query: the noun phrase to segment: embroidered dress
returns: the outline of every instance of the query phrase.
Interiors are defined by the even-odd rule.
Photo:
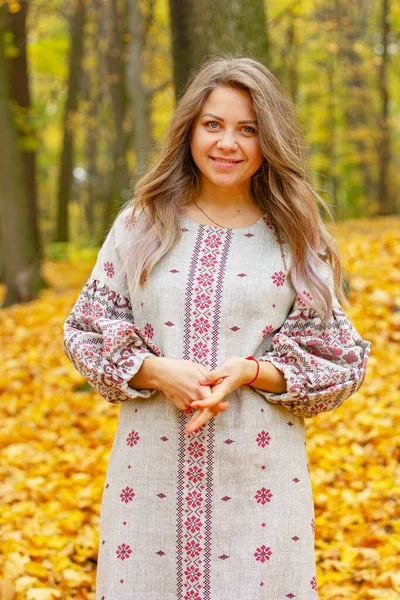
[[[118,217],[101,250],[94,270],[65,324],[65,350],[76,367],[109,402],[121,404],[117,433],[112,448],[102,502],[96,600],[295,600],[312,600],[318,597],[315,572],[313,504],[306,451],[304,418],[338,406],[362,384],[370,344],[360,338],[336,302],[329,323],[324,325],[304,301],[305,294],[297,298],[289,277],[290,258],[286,243],[278,239],[272,223],[265,216],[248,228],[234,229],[198,224],[181,216],[181,239],[148,276],[147,288],[133,294],[123,260],[135,231],[129,210]],[[128,383],[147,357],[154,355],[197,362],[212,370],[229,356],[252,356],[271,362],[286,375],[287,392],[279,395],[244,385],[229,395],[230,407],[190,436],[184,432],[190,416],[179,410],[157,389],[129,389]]]

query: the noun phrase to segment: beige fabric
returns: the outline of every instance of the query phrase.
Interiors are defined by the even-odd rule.
[[[119,217],[101,251],[92,275],[65,325],[65,350],[76,366],[110,402],[122,402],[118,428],[111,455],[102,504],[97,590],[97,600],[282,600],[313,600],[317,597],[313,551],[314,529],[312,496],[305,445],[305,430],[303,418],[338,405],[362,383],[369,344],[361,339],[337,307],[328,326],[322,326],[315,313],[295,297],[272,223],[264,217],[251,227],[235,230],[199,225],[182,216],[182,240],[157,265],[148,280],[147,290],[133,295],[121,261],[135,232],[128,211]],[[183,430],[189,417],[174,407],[159,390],[132,390],[126,385],[148,355],[197,361],[212,370],[228,356],[256,356],[272,362],[285,373],[289,391],[280,397],[245,385],[231,394],[229,409],[189,437]],[[285,263],[290,269],[290,256],[284,243]]]

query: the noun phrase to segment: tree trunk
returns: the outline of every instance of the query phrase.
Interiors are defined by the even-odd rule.
[[[344,115],[350,150],[348,161],[349,172],[353,171],[353,177],[350,192],[355,212],[364,207],[366,198],[370,203],[374,201],[376,187],[372,177],[372,170],[368,158],[369,154],[368,137],[362,133],[368,127],[370,120],[370,108],[372,101],[366,79],[366,72],[363,67],[363,59],[359,52],[357,46],[363,38],[367,27],[370,3],[363,0],[355,0],[351,5],[345,0],[336,0],[336,9],[338,30],[341,34],[338,57],[341,61],[342,73],[342,83],[347,93]]]
[[[390,135],[388,122],[389,116],[389,97],[387,71],[388,63],[388,53],[387,49],[390,30],[390,23],[389,19],[390,9],[390,0],[382,0],[381,4],[382,6],[382,41],[383,51],[379,68],[378,86],[381,102],[380,129],[380,134],[378,158],[379,173],[378,186],[379,215],[386,215],[391,214],[396,210],[389,191],[388,180],[391,154],[390,149]]]
[[[143,17],[138,0],[127,0],[128,16],[128,25],[131,36],[130,52],[129,57],[129,66],[127,74],[127,87],[134,115],[133,121],[134,127],[134,133],[133,137],[135,157],[136,161],[135,168],[135,175],[137,179],[142,175],[148,166],[151,150],[153,146],[153,141],[151,133],[151,122],[150,107],[151,97],[148,90],[145,86],[142,79],[144,71],[144,66],[143,62],[145,49],[145,26]]]
[[[337,138],[337,97],[338,95],[336,87],[336,58],[334,54],[330,59],[327,59],[328,82],[329,88],[328,117],[328,126],[329,136],[327,142],[326,151],[329,158],[329,167],[328,178],[330,185],[331,200],[335,214],[335,217],[339,219],[345,215],[341,215],[341,208],[339,204],[339,188],[338,165]]]
[[[126,70],[123,37],[125,31],[124,27],[126,20],[125,2],[123,5],[123,11],[119,14],[117,0],[111,0],[109,7],[111,11],[111,37],[109,50],[107,58],[108,75],[113,111],[115,132],[112,153],[112,166],[109,191],[105,207],[104,230],[107,230],[123,204],[124,194],[129,188],[130,176],[126,157],[129,138],[129,134],[124,127],[127,109],[127,97],[125,75]]]
[[[11,98],[15,102],[16,110],[21,111],[23,126],[18,131],[22,156],[27,197],[29,201],[29,215],[31,223],[32,237],[37,254],[41,256],[41,247],[38,223],[38,209],[36,175],[36,134],[32,123],[30,93],[26,46],[26,22],[28,10],[28,0],[20,1],[21,9],[17,12],[9,13],[8,18],[9,27],[14,37],[14,44],[18,51],[17,55],[10,58],[10,70]]]
[[[86,225],[85,235],[89,238],[91,244],[95,243],[100,226],[99,217],[100,211],[103,207],[102,197],[104,193],[100,185],[101,177],[99,167],[99,149],[104,142],[105,127],[101,125],[101,115],[104,102],[104,87],[103,83],[106,77],[103,58],[104,52],[103,45],[105,41],[103,26],[104,17],[103,10],[103,4],[101,0],[91,0],[92,11],[88,15],[89,25],[84,53],[88,58],[90,67],[83,70],[81,81],[81,96],[85,103],[85,140],[87,180],[83,203]],[[102,43],[98,44],[100,39]]]
[[[286,34],[288,51],[287,54],[287,66],[288,84],[287,88],[294,104],[296,104],[298,92],[298,69],[299,45],[297,40],[296,21],[296,14],[292,11],[290,11],[289,18],[289,23]]]
[[[75,116],[78,105],[79,82],[81,74],[83,47],[83,36],[86,13],[86,5],[85,0],[77,0],[77,7],[71,23],[71,43],[69,67],[69,76],[67,97],[64,120],[64,132],[62,153],[58,187],[58,205],[56,241],[61,242],[66,242],[69,238],[68,206],[72,191],[73,165],[73,152],[75,120]]]
[[[0,129],[0,146],[7,151],[0,152],[0,179],[2,183],[0,193],[0,216],[1,232],[0,236],[1,252],[4,262],[2,266],[3,274],[3,280],[7,289],[4,306],[8,306],[17,302],[29,301],[35,297],[42,285],[40,257],[38,253],[35,236],[30,221],[30,205],[24,180],[24,167],[18,144],[18,136],[10,106],[10,95],[9,64],[4,55],[4,40],[7,19],[6,8],[3,4],[0,8],[0,121],[3,125]]]
[[[176,95],[180,96],[192,70],[196,68],[206,56],[218,53],[244,53],[251,56],[268,65],[268,44],[266,28],[266,18],[263,0],[242,1],[238,0],[221,0],[217,3],[213,0],[169,0],[172,35],[172,42],[174,65],[174,75]]]

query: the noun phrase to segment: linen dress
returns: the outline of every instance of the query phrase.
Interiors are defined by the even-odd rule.
[[[290,281],[290,255],[287,244],[280,238],[266,215],[250,227],[234,229],[199,224],[181,215],[181,239],[156,266],[147,279],[147,288],[132,295],[125,259],[136,228],[129,209],[119,215],[100,252],[93,272],[65,324],[65,351],[78,370],[111,403],[122,403],[102,500],[96,598],[102,600],[315,600],[318,596],[315,570],[313,502],[305,444],[304,418],[338,406],[362,384],[370,345],[361,339],[336,302],[329,323],[324,326],[316,313],[304,300],[307,290],[297,297]],[[191,416],[177,409],[161,391],[153,389],[133,390],[127,384],[146,358],[153,355],[198,362],[211,371],[229,356],[252,356],[272,363],[285,374],[288,392],[277,395],[246,385],[229,394],[230,407],[189,436],[184,428]]]

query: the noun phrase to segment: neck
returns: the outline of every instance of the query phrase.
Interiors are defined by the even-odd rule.
[[[214,212],[222,211],[234,214],[243,212],[256,205],[251,195],[250,185],[245,188],[237,188],[216,186],[204,184],[201,184],[195,202],[205,210],[216,211]]]

